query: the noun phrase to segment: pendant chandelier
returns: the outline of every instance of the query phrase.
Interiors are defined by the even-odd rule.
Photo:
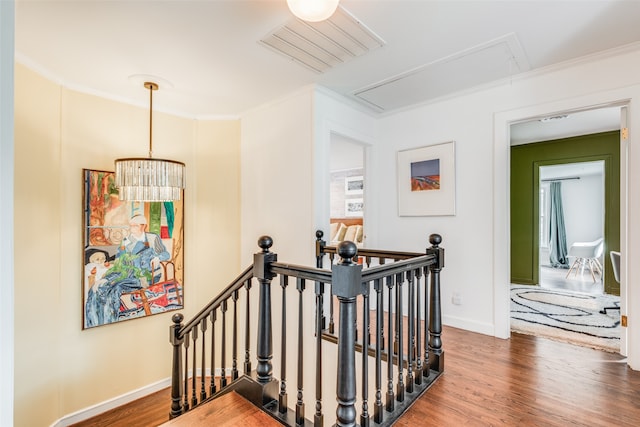
[[[118,188],[120,200],[129,201],[165,201],[180,200],[182,191],[185,187],[185,164],[177,161],[152,158],[152,119],[153,91],[158,90],[158,84],[151,82],[145,82],[144,87],[149,89],[150,97],[149,130],[149,158],[124,158],[115,160],[115,183]]]
[[[290,10],[295,16],[302,20],[312,22],[317,22],[325,20],[332,16],[338,6],[339,0],[287,0],[287,3]]]

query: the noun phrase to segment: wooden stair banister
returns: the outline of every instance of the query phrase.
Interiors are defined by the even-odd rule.
[[[425,254],[406,252],[360,250],[351,242],[343,242],[337,247],[326,246],[322,239],[323,233],[319,230],[316,234],[316,268],[278,262],[277,255],[270,251],[274,241],[267,235],[258,240],[259,252],[254,255],[254,262],[215,298],[185,324],[182,314],[173,315],[170,336],[173,352],[170,418],[175,418],[231,391],[236,391],[282,424],[321,427],[325,421],[323,406],[323,384],[328,374],[335,377],[337,406],[335,412],[336,426],[389,426],[443,373],[444,355],[441,337],[440,272],[444,266],[440,235],[430,235],[431,246]],[[305,416],[305,399],[302,380],[305,367],[315,370],[315,384],[308,388],[315,391],[312,421]],[[336,342],[337,372],[329,373],[324,365],[323,340]],[[293,409],[288,408],[286,380],[288,368],[297,372],[297,390]],[[282,298],[282,312],[273,312],[271,284],[278,276]],[[297,322],[288,323],[287,296],[287,292],[298,295]],[[297,359],[295,365],[287,366],[287,336],[293,336],[297,345]],[[250,350],[251,306],[257,308],[255,335],[256,351],[253,357]],[[312,292],[315,309],[313,316],[303,309],[303,294]],[[279,329],[281,345],[274,356],[273,337],[274,316]],[[329,291],[330,328],[325,329],[325,294]],[[356,353],[361,351],[363,376],[358,380],[356,370]],[[238,372],[238,356],[244,341],[244,373]],[[304,336],[303,325],[313,321],[314,338]],[[368,382],[369,361],[374,362],[375,381]],[[334,324],[333,306],[334,296],[338,302],[337,329]],[[303,351],[312,341],[315,345],[315,358]],[[373,411],[369,410],[369,386],[374,386]],[[321,267],[326,253],[332,262],[330,270]],[[275,360],[280,362],[280,379],[275,376],[273,366]],[[254,278],[257,282],[258,296],[251,292]],[[220,380],[215,380],[218,368],[215,361],[220,361]],[[383,366],[388,373],[387,382],[382,381]],[[371,319],[370,303],[376,309],[375,318]],[[226,357],[231,355],[231,366],[227,372]],[[288,286],[290,278],[295,280],[296,286]],[[386,388],[386,403],[383,402],[383,388]],[[256,361],[255,370],[251,370],[252,360]],[[297,328],[289,335],[287,328]],[[359,264],[359,255],[366,261]],[[358,383],[362,392],[358,397]],[[358,399],[362,406],[356,408]]]

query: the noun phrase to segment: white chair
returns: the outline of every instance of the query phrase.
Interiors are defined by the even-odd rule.
[[[576,242],[572,244],[568,252],[568,256],[575,258],[566,276],[567,279],[573,270],[575,278],[579,268],[581,271],[581,276],[584,272],[585,267],[589,268],[590,273],[594,283],[596,282],[595,272],[602,275],[602,266],[600,262],[600,257],[602,256],[604,247],[604,238],[600,238],[590,242]]]

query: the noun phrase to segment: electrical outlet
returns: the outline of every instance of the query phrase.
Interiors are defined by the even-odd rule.
[[[461,305],[462,303],[462,298],[459,292],[454,292],[452,296],[452,304],[457,305]]]

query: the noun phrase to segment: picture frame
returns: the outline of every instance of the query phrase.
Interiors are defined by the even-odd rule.
[[[345,178],[345,195],[362,195],[364,188],[364,180],[363,176],[349,176]]]
[[[345,217],[362,217],[364,210],[364,203],[362,198],[353,198],[349,199],[345,199]]]
[[[184,230],[183,199],[169,202],[142,202],[120,201],[114,172],[83,169],[83,198],[82,287],[82,328],[86,329],[166,312],[183,309],[184,241]]]
[[[398,216],[446,216],[455,215],[455,141],[398,151],[397,158]]]

